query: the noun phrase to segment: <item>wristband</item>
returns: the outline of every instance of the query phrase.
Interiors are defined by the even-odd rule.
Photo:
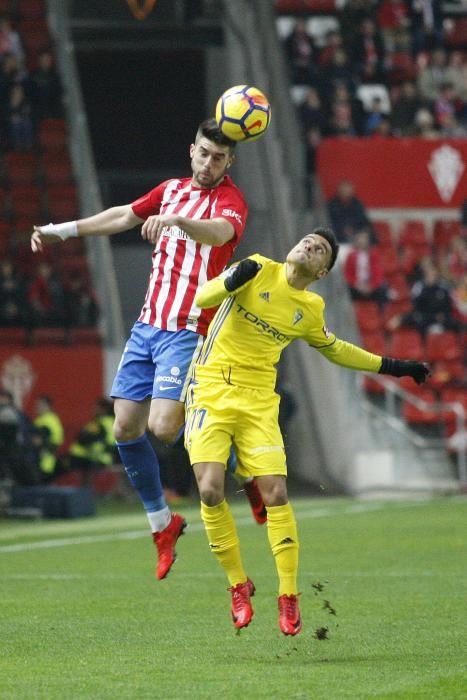
[[[45,235],[56,235],[60,237],[63,241],[71,237],[78,237],[78,230],[77,221],[72,221],[70,222],[66,222],[59,224],[55,224],[51,223],[47,225],[40,227],[41,233]]]

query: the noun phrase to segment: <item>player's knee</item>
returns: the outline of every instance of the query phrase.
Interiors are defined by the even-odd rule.
[[[182,423],[178,420],[161,415],[156,415],[154,416],[150,416],[148,424],[149,429],[153,435],[161,441],[167,443],[171,443],[175,441],[179,434]]]
[[[260,487],[265,505],[271,507],[284,505],[288,503],[288,495],[285,480],[281,479],[274,480],[269,481],[266,485],[261,484]]]
[[[198,488],[201,500],[206,506],[212,507],[218,505],[223,501],[224,497],[223,488],[211,480],[205,479],[198,483]]]
[[[142,433],[139,425],[134,424],[130,421],[125,420],[117,417],[114,422],[113,429],[113,433],[114,437],[117,442],[124,442],[134,440],[141,436]]]

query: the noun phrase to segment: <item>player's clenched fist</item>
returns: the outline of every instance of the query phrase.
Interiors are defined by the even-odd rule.
[[[257,262],[251,259],[247,258],[235,266],[230,269],[224,281],[224,285],[227,291],[232,292],[237,289],[255,276],[261,268],[261,265]]]
[[[42,226],[34,226],[34,231],[31,237],[31,248],[33,252],[42,252],[45,243],[53,243],[66,240],[68,238],[78,236],[78,229],[76,220],[59,224],[52,224],[52,223]]]

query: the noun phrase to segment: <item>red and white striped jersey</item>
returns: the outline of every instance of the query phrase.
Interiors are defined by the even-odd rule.
[[[191,178],[175,179],[165,181],[131,204],[132,208],[138,218],[146,219],[154,214],[177,214],[194,219],[204,219],[223,218],[231,222],[235,230],[234,237],[222,246],[212,246],[194,241],[178,226],[166,227],[152,254],[152,265],[146,297],[138,320],[165,330],[187,329],[205,335],[216,309],[200,309],[195,305],[194,300],[198,288],[208,280],[220,274],[230,259],[242,236],[248,213],[248,208],[243,196],[230,177],[226,177],[214,188],[200,188],[193,185]]]

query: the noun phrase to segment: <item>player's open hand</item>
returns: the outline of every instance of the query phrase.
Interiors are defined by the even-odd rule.
[[[152,215],[142,224],[141,234],[142,238],[154,245],[158,242],[164,230],[172,225],[176,225],[177,217],[173,215]]]
[[[34,253],[39,253],[43,251],[45,244],[54,243],[58,242],[62,240],[61,236],[44,231],[45,227],[41,226],[34,226],[34,230],[31,237],[31,248]]]

